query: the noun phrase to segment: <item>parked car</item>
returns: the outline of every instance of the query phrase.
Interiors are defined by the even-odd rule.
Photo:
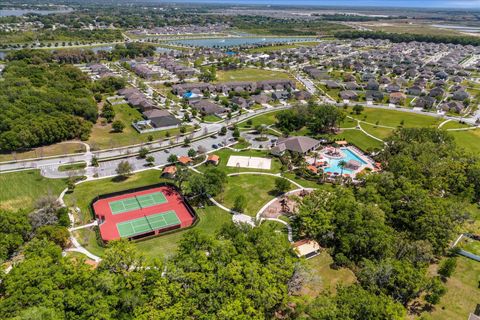
[[[216,144],[214,144],[213,143],[212,148],[217,149],[218,149],[218,145]]]

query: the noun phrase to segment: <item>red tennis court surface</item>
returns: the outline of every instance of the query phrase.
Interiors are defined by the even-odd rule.
[[[134,192],[128,192],[124,194],[108,197],[104,197],[94,202],[93,209],[99,221],[99,227],[101,236],[104,241],[108,241],[120,239],[121,237],[133,239],[155,235],[166,231],[191,226],[195,219],[194,213],[189,210],[182,197],[173,187],[167,186],[160,186],[145,190]],[[145,200],[150,195],[158,198],[160,192],[163,195],[166,201],[149,201],[145,206]],[[128,203],[132,202],[131,206],[126,206],[121,210],[112,213],[112,209],[123,203]],[[132,204],[137,201],[138,205]],[[161,216],[165,214],[165,219]],[[159,221],[162,223],[154,223]]]

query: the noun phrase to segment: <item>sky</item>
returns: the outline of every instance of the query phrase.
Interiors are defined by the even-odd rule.
[[[336,6],[364,6],[387,7],[405,7],[442,8],[465,9],[471,8],[480,10],[480,0],[294,0],[215,0],[181,0],[181,2],[192,2],[215,3],[253,4],[272,5],[303,5]]]

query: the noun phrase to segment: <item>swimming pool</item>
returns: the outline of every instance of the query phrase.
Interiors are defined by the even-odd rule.
[[[342,158],[335,159],[331,159],[327,158],[328,166],[329,167],[324,168],[324,172],[328,172],[341,174],[342,173],[342,169],[339,165],[340,161],[343,161],[348,162],[349,160],[353,160],[357,161],[363,165],[361,166],[364,166],[368,164],[368,163],[361,158],[353,151],[348,148],[341,148],[341,150],[344,155]],[[343,170],[343,174],[353,174],[355,170],[349,170],[351,169],[344,168]]]

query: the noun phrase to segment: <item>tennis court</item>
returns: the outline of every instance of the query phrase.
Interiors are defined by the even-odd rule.
[[[109,206],[111,211],[113,215],[149,207],[165,203],[167,202],[165,195],[161,192],[152,193],[143,195],[135,196],[128,198],[120,200],[109,202]]]
[[[116,226],[119,234],[121,238],[126,238],[145,233],[166,228],[176,225],[180,225],[180,220],[174,210],[170,210],[165,212],[139,218],[123,222],[117,223]]]

